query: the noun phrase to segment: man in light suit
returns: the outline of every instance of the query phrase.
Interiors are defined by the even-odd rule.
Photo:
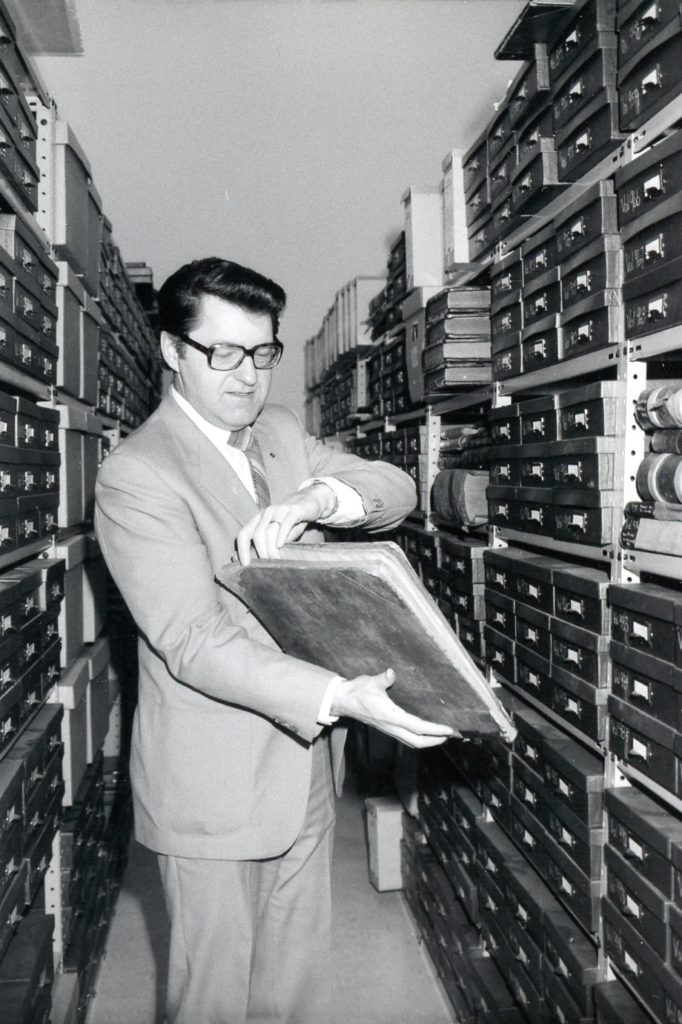
[[[340,783],[344,729],[337,718],[354,717],[418,748],[442,743],[452,730],[405,713],[388,697],[392,671],[345,680],[322,668],[285,655],[243,605],[215,582],[216,573],[237,553],[243,563],[253,555],[276,558],[283,543],[315,536],[310,524],[361,525],[373,531],[395,527],[416,504],[412,480],[395,467],[336,452],[307,435],[291,411],[266,402],[281,347],[276,335],[286,296],[278,285],[247,268],[213,257],[184,266],[167,280],[159,294],[162,354],[175,375],[173,385],[156,412],[103,462],[97,482],[95,525],[105,560],[139,628],[139,700],[133,727],[131,767],[137,839],[157,853],[171,924],[167,1024],[324,1024],[331,1021],[330,882],[334,771]]]

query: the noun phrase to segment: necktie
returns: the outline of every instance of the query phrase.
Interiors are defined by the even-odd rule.
[[[259,444],[251,428],[247,426],[238,431],[233,431],[230,436],[228,444],[245,453],[248,461],[257,501],[260,508],[264,508],[271,504],[270,492],[265,472],[265,468]]]

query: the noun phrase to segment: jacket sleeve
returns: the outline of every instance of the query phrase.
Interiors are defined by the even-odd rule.
[[[353,488],[360,494],[366,514],[362,527],[370,532],[378,532],[395,528],[417,505],[416,485],[409,475],[397,467],[381,461],[369,461],[348,453],[339,452],[308,434],[299,423],[299,427],[303,433],[307,459],[311,470],[311,476],[333,476]]]
[[[288,656],[268,644],[253,639],[241,625],[236,624],[231,612],[242,607],[226,599],[215,582],[209,555],[188,504],[150,460],[122,451],[115,452],[102,463],[96,486],[95,527],[104,558],[148,647],[166,664],[169,685],[183,685],[208,696],[260,713],[310,741],[318,732],[317,715],[332,672]]]

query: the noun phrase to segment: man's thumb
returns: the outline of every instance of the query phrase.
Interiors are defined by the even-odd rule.
[[[395,683],[396,677],[395,672],[392,668],[388,668],[383,674],[387,689],[391,687]]]

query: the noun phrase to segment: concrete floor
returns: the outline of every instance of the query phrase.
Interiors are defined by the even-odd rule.
[[[413,920],[400,892],[377,893],[368,880],[367,855],[362,802],[350,792],[339,802],[334,865],[334,936],[337,970],[334,1024],[453,1024],[454,1018],[427,955],[420,944]],[[163,1016],[168,929],[155,857],[134,842],[112,925],[106,954],[96,983],[97,992],[88,1013],[87,1024],[162,1024]]]

